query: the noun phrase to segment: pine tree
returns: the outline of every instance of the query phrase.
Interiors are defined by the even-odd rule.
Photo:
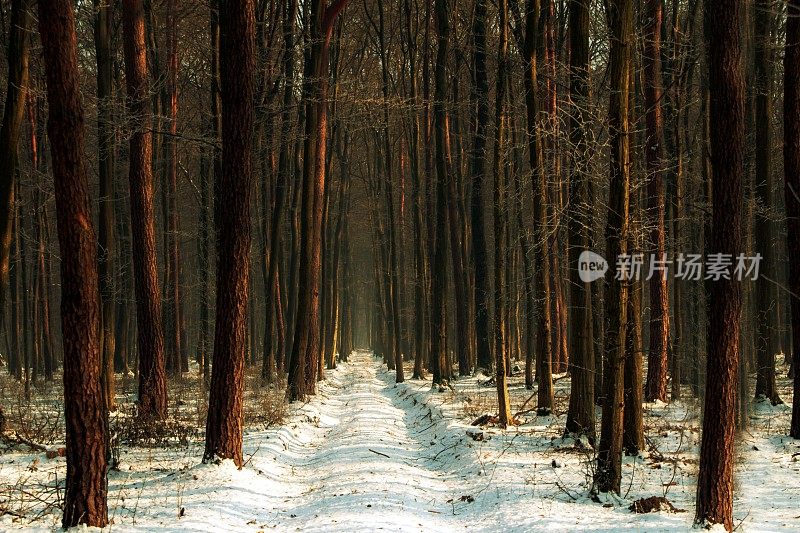
[[[49,110],[48,133],[50,141],[54,176],[59,246],[61,259],[61,312],[64,358],[64,397],[67,470],[64,497],[62,527],[67,528],[81,524],[103,527],[108,523],[107,500],[107,477],[108,430],[104,393],[101,383],[100,325],[101,319],[97,271],[96,238],[93,230],[84,144],[85,129],[78,68],[78,55],[73,7],[69,0],[54,0],[50,2],[39,2],[39,27],[44,53]]]
[[[722,2],[706,2],[705,9],[708,52],[710,102],[710,156],[712,171],[712,226],[708,252],[730,254],[735,258],[742,251],[741,230],[743,190],[742,185],[744,141],[744,93],[741,56],[740,30],[742,22],[741,3],[735,0],[726,0]],[[723,524],[728,531],[732,530],[734,449],[739,361],[740,318],[742,306],[741,282],[732,275],[730,280],[722,279],[708,283],[710,305],[705,400],[695,523]]]

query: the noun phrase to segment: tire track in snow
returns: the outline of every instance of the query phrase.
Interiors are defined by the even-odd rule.
[[[274,471],[276,462],[291,458],[284,471],[291,488],[268,525],[280,530],[299,528],[303,531],[444,531],[463,530],[469,525],[457,514],[458,506],[468,505],[457,501],[466,491],[458,458],[470,451],[459,449],[465,446],[464,435],[447,431],[446,424],[426,406],[418,402],[407,388],[395,384],[368,352],[356,352],[351,357],[351,362],[328,374],[328,382],[322,388],[319,399],[315,398],[304,410],[312,406],[318,411],[320,429],[311,441],[285,442],[287,455],[273,457],[265,467]],[[253,460],[254,468],[264,462]]]

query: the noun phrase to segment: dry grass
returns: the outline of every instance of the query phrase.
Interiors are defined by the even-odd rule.
[[[116,409],[110,416],[112,448],[122,445],[148,447],[184,446],[203,440],[208,406],[208,395],[194,366],[193,371],[168,378],[168,419],[157,424],[143,425],[137,419],[137,394],[138,384],[135,376],[118,374],[116,384]],[[30,397],[26,398],[24,387],[0,368],[0,403],[3,407],[8,429],[29,441],[46,446],[64,442],[63,401],[60,375],[56,375],[52,382],[39,381],[37,385],[30,388]],[[259,366],[246,368],[244,420],[245,429],[261,429],[283,423],[287,410],[283,387],[275,384],[267,386],[261,380]]]

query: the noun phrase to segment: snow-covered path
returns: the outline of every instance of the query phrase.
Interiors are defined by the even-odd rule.
[[[201,465],[202,441],[194,438],[188,446],[159,448],[123,447],[120,468],[109,473],[109,511],[112,532],[243,532],[286,531],[355,533],[372,531],[437,532],[627,531],[676,532],[691,528],[699,433],[687,422],[686,405],[652,406],[647,420],[656,448],[637,458],[623,458],[623,497],[600,506],[588,494],[593,465],[592,452],[561,436],[564,417],[529,417],[522,425],[504,430],[490,426],[479,428],[469,424],[479,413],[492,411],[493,405],[480,400],[494,395],[493,389],[482,384],[480,375],[462,379],[444,394],[430,390],[430,381],[411,380],[398,386],[383,364],[365,351],[352,354],[349,362],[330,372],[307,404],[291,404],[284,424],[264,429],[249,428],[243,442],[245,464],[240,471],[231,461]],[[779,406],[763,414],[763,421],[740,447],[734,517],[744,531],[795,531],[799,443],[777,432],[762,429],[777,414],[787,419],[788,406]],[[23,501],[64,479],[64,458],[46,459],[43,454],[15,453],[0,456],[0,497],[10,495],[33,516],[46,500]],[[11,514],[0,515],[0,530],[54,531],[61,522],[57,507],[46,507],[35,521],[16,521]],[[627,509],[633,500],[666,494],[674,505],[688,512],[635,514]],[[517,379],[515,406],[522,406],[530,394]],[[267,398],[255,389],[251,403]]]
[[[351,362],[330,375],[321,395],[319,425],[321,430],[308,442],[291,442],[287,451],[294,457],[290,480],[305,488],[304,492],[282,500],[276,523],[269,524],[282,530],[290,525],[301,526],[304,531],[345,531],[406,530],[451,531],[465,527],[454,513],[454,502],[461,503],[463,481],[436,457],[437,451],[453,445],[454,436],[445,434],[443,428],[435,422],[429,409],[406,395],[407,389],[395,386],[367,352],[356,352],[351,358]],[[267,467],[272,457],[253,459],[253,465]]]

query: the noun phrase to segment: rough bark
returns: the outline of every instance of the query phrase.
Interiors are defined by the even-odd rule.
[[[740,30],[742,24],[741,3],[734,0],[707,2],[705,6],[710,100],[710,159],[712,170],[712,225],[708,252],[731,254],[735,258],[741,251],[742,185],[744,141],[744,94],[741,55]],[[733,277],[708,283],[710,302],[705,400],[695,523],[723,524],[728,531],[732,529],[734,447],[739,359],[740,319],[742,304],[741,282]]]
[[[589,248],[588,185],[587,167],[588,149],[584,132],[589,94],[588,79],[589,57],[589,8],[586,0],[570,0],[569,8],[570,56],[569,78],[572,107],[568,123],[570,142],[574,149],[571,166],[569,208],[570,251],[569,256],[571,277],[577,274],[579,253]],[[594,350],[593,341],[589,335],[592,318],[591,285],[578,279],[573,279],[570,293],[572,326],[569,368],[571,378],[570,401],[567,415],[566,432],[577,436],[586,435],[592,443],[595,438],[594,387]]]
[[[50,2],[39,2],[39,29],[43,45],[49,109],[48,129],[53,165],[59,245],[61,258],[61,311],[64,357],[64,402],[66,429],[66,452],[67,468],[62,526],[66,528],[81,524],[103,527],[108,523],[107,502],[107,464],[108,428],[101,378],[100,332],[101,316],[98,287],[96,239],[93,229],[84,143],[84,116],[80,93],[77,44],[72,3],[68,0],[54,0]]]
[[[607,5],[607,16],[611,39],[610,66],[611,95],[609,102],[609,129],[611,137],[611,152],[609,206],[606,234],[607,257],[613,262],[621,255],[628,252],[628,232],[630,175],[629,102],[632,38],[632,0],[614,0]],[[620,493],[624,398],[624,369],[628,312],[629,280],[613,278],[608,284],[604,293],[606,320],[605,356],[603,382],[604,394],[601,424],[601,431],[594,482],[596,491]]]
[[[253,0],[226,0],[220,7],[220,61],[222,112],[222,172],[216,183],[218,205],[225,207],[217,212],[217,286],[216,323],[204,460],[231,459],[241,468],[242,462],[244,368],[247,333],[250,263],[250,208],[252,192],[251,166],[254,118],[255,32],[255,10]]]
[[[128,105],[133,122],[129,153],[129,177],[131,212],[131,219],[137,223],[131,223],[133,266],[137,315],[138,350],[139,360],[139,416],[144,420],[165,418],[167,414],[167,400],[161,308],[161,296],[159,291],[156,260],[152,162],[152,139],[146,52],[144,11],[142,0],[123,0],[123,14],[124,50]]]
[[[649,179],[647,191],[647,206],[652,228],[650,234],[651,256],[658,260],[665,259],[666,245],[665,216],[665,192],[663,172],[663,152],[664,134],[662,107],[661,43],[662,21],[662,0],[647,0],[645,7],[644,48],[643,58],[646,135],[645,146],[647,172]],[[650,280],[650,339],[648,355],[648,367],[645,397],[647,401],[667,401],[667,373],[669,334],[669,298],[666,269],[654,272]]]

